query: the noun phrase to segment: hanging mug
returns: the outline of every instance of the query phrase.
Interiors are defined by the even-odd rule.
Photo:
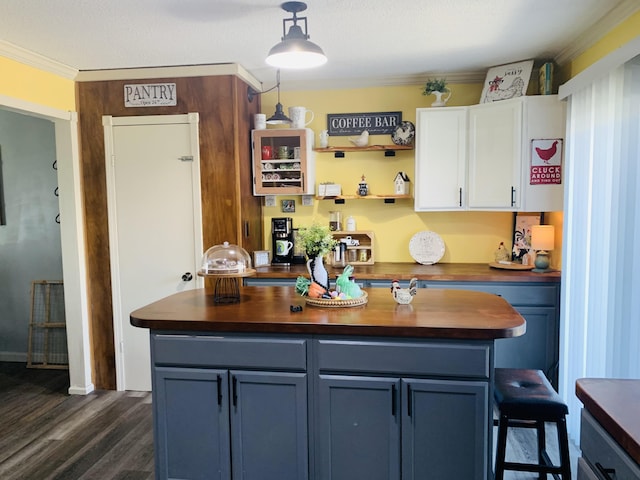
[[[297,129],[304,128],[314,120],[314,114],[312,110],[308,110],[304,107],[298,106],[288,107],[289,117],[292,121],[291,128],[295,128]],[[311,115],[308,121],[306,121],[307,112],[311,114]]]
[[[276,240],[276,255],[283,256],[287,255],[292,248],[294,244],[290,241],[284,240]]]

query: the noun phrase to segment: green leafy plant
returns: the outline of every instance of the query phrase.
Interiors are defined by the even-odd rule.
[[[446,85],[447,85],[446,79],[442,78],[443,79],[428,79],[426,83],[425,87],[423,91],[423,95],[429,95],[436,91],[443,92],[448,92],[449,90]]]
[[[334,239],[328,226],[325,226],[315,223],[309,227],[299,229],[298,237],[305,252],[308,258],[313,258],[325,255],[334,249],[338,242]]]

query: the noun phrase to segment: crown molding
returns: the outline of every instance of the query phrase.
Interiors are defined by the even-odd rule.
[[[124,80],[137,80],[157,78],[167,78],[232,75],[240,78],[260,92],[262,84],[249,72],[245,68],[238,64],[229,63],[227,64],[214,64],[179,66],[149,67],[99,70],[90,70],[80,71],[77,75],[75,81],[80,82],[101,81]]]
[[[616,26],[640,9],[640,2],[637,0],[623,0],[623,1],[595,23],[591,28],[587,29],[570,44],[557,55],[554,60],[559,65],[564,65],[572,61],[602,38]]]
[[[28,50],[5,41],[0,40],[0,55],[2,56],[21,63],[74,81],[79,70]]]
[[[428,78],[445,78],[449,84],[471,84],[482,83],[486,76],[486,70],[480,71],[449,73],[434,73],[416,74],[400,76],[390,76],[372,79],[368,78],[355,78],[335,80],[304,80],[282,81],[280,87],[290,91],[347,89],[352,89],[374,87],[421,85],[425,83]]]

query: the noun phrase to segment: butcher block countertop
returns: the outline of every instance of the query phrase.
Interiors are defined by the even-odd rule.
[[[640,464],[640,416],[639,412],[640,400],[640,380],[626,379],[607,379],[585,378],[576,380],[576,394],[586,409],[627,453],[633,458],[636,463]]]
[[[492,268],[487,264],[465,263],[440,263],[433,265],[423,265],[416,263],[388,263],[384,262],[371,265],[354,265],[354,274],[356,278],[372,280],[409,280],[415,277],[420,280],[431,281],[466,281],[489,282],[534,282],[545,283],[552,282],[556,283],[561,280],[561,271],[554,271],[546,273],[536,273],[529,270],[511,270]],[[270,266],[256,267],[256,278],[295,278],[299,275],[308,276],[306,265],[276,266]],[[331,279],[342,272],[343,268],[327,266]]]
[[[131,325],[155,330],[237,332],[244,333],[285,333],[388,336],[480,340],[515,337],[525,334],[525,320],[509,303],[499,296],[486,293],[462,290],[420,289],[410,305],[397,305],[388,289],[367,289],[368,304],[355,307],[319,307],[306,305],[305,299],[296,293],[294,287],[284,286],[263,287],[241,287],[241,302],[233,304],[215,304],[212,289],[196,289],[175,294],[132,312],[130,316]],[[301,312],[291,312],[291,305],[304,307]]]

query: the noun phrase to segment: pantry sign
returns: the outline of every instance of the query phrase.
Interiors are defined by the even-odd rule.
[[[168,106],[177,106],[176,83],[156,83],[154,84],[124,84],[124,101],[125,107],[145,107]]]
[[[562,163],[563,139],[559,138],[557,139],[535,139],[531,141],[531,156],[530,179],[530,185],[539,185],[562,184]]]

